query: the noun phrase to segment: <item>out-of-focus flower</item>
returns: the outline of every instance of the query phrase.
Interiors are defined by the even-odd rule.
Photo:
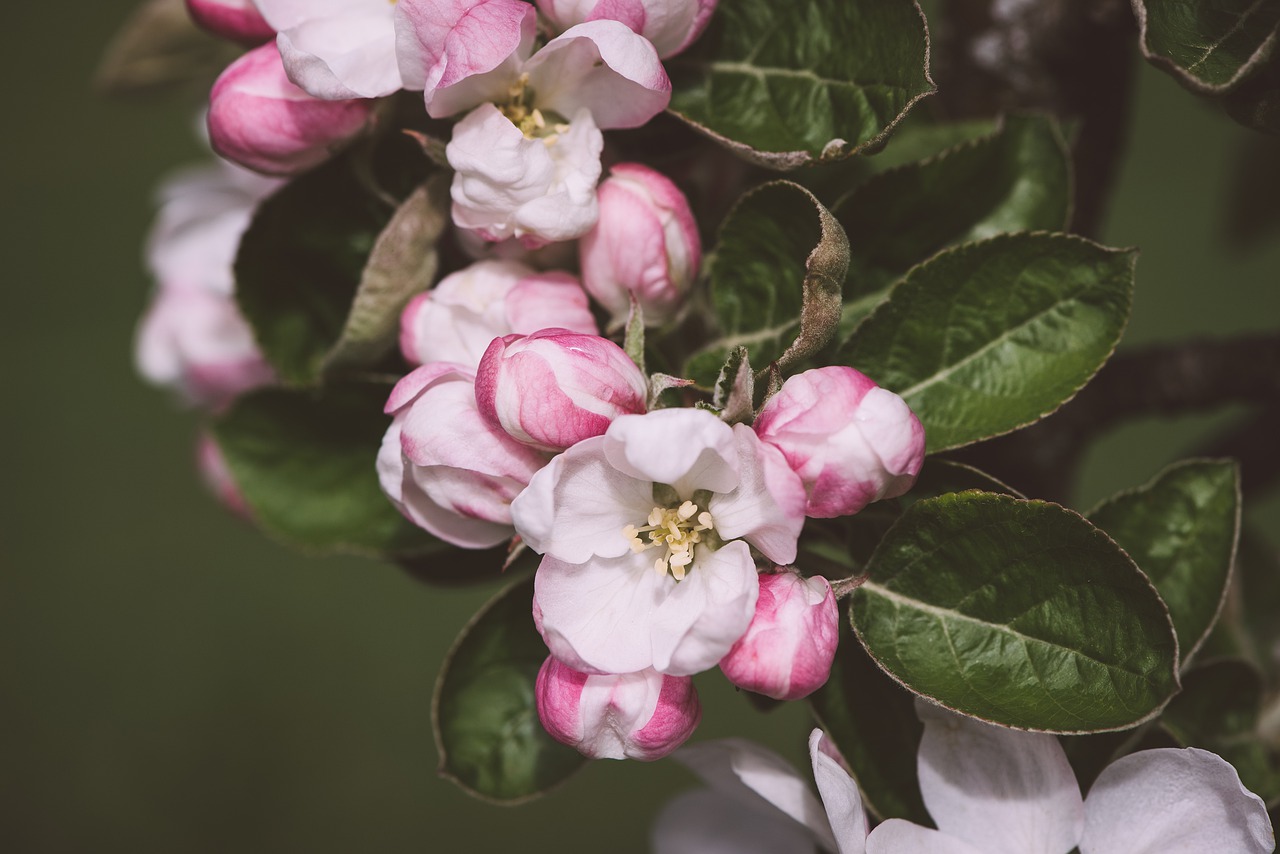
[[[221,450],[212,436],[207,433],[201,433],[197,440],[196,455],[197,467],[202,479],[209,490],[229,511],[245,519],[251,518],[251,510],[231,471]]]
[[[207,120],[211,145],[220,155],[244,166],[268,175],[292,175],[324,162],[339,148],[365,128],[370,120],[371,103],[363,100],[321,100],[306,93],[288,80],[276,46],[268,44],[254,49],[237,60],[222,73],[212,88]]]
[[[609,311],[615,324],[626,320],[633,295],[641,308],[647,324],[659,325],[672,318],[695,280],[701,263],[701,241],[687,199],[667,177],[644,165],[631,163],[614,165],[609,176],[598,188],[599,218],[594,228],[581,239],[580,252],[583,283],[588,292]]]
[[[589,309],[587,297],[574,276],[559,272],[540,273],[520,263],[509,261],[480,261],[445,277],[431,290],[414,297],[401,315],[400,347],[405,358],[413,365],[452,361],[474,369],[493,340],[511,334],[530,334],[545,328],[556,327],[594,336],[599,331]]]
[[[534,616],[553,656],[575,669],[591,673],[632,673],[652,668],[666,674],[689,675],[715,666],[750,625],[759,589],[750,545],[778,564],[791,563],[803,520],[803,488],[782,457],[743,425],[731,428],[708,411],[679,408],[618,417],[603,435],[578,442],[538,473],[511,506],[517,530],[532,549],[544,555],[535,578]]]
[[[903,400],[850,367],[832,366],[810,370],[790,378],[762,409],[754,424],[760,438],[781,450],[804,483],[808,496],[806,515],[817,518],[829,518],[856,513],[872,502],[905,494],[915,482],[924,458],[925,442],[923,426]]]
[[[403,88],[396,53],[396,4],[387,0],[254,0],[265,20],[278,32],[277,45],[290,80],[314,97],[329,100],[382,97]]]
[[[493,341],[480,362],[476,383],[476,399],[482,416],[521,442],[549,452],[559,452],[585,439],[603,434],[613,420],[623,414],[639,414],[646,411],[647,379],[622,348],[608,339],[551,327],[529,335],[509,335]]]
[[[699,36],[708,24],[717,4],[717,0],[537,0],[538,7],[557,29],[563,30],[584,22],[603,19],[618,20],[653,43],[660,57],[665,59],[681,52]]]
[[[652,670],[623,675],[594,675],[578,672],[550,656],[539,671],[535,688],[538,713],[543,726],[553,737],[592,758],[655,760],[669,754],[686,741],[698,724],[701,712],[697,694],[690,677],[664,675]]]
[[[408,519],[444,541],[466,548],[488,548],[513,537],[510,504],[549,457],[518,442],[483,419],[476,408],[473,375],[465,366],[438,362],[419,368],[402,379],[394,388],[384,410],[393,417],[377,456],[377,470],[383,491]]]
[[[258,45],[275,38],[277,32],[263,18],[252,0],[186,0],[187,9],[193,20],[202,28],[221,37],[248,45]]]
[[[731,682],[740,687],[780,700],[793,700],[807,696],[827,682],[838,644],[838,609],[835,597],[827,580],[819,576],[807,579],[794,572],[784,571],[759,575],[760,592],[755,613],[749,628],[720,663],[720,668]]]

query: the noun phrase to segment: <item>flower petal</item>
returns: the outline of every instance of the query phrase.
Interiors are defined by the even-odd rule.
[[[733,426],[733,437],[737,447],[740,479],[734,491],[712,497],[709,508],[717,531],[723,539],[744,538],[777,564],[786,566],[795,560],[797,540],[803,526],[806,495],[803,483],[792,470],[779,450],[761,441],[751,428],[740,424]]]
[[[835,836],[839,854],[865,854],[868,829],[864,807],[857,786],[847,772],[831,757],[822,751],[825,735],[821,729],[813,729],[809,741],[809,750],[816,784],[827,814],[828,821]]]
[[[875,828],[867,839],[866,854],[990,854],[991,849],[974,847],[955,837],[899,819],[889,819]]]
[[[295,27],[281,31],[277,38],[277,45],[290,79],[298,86],[315,97],[328,100],[382,97],[403,88],[395,54],[395,35],[392,14],[394,7],[387,4],[372,9],[364,8],[344,14],[313,18]]]
[[[685,579],[676,585],[654,611],[651,625],[654,668],[661,672],[676,675],[691,675],[714,667],[746,631],[754,614],[759,591],[755,564],[745,543],[736,541],[714,551],[695,549],[694,561]]]
[[[613,422],[604,437],[604,453],[610,464],[620,472],[640,480],[671,485],[682,499],[688,499],[698,490],[725,493],[732,491],[739,483],[739,460],[732,429],[710,412],[689,408],[669,408],[642,415],[620,417]]]
[[[655,854],[776,854],[781,851],[797,854],[816,854],[818,849],[812,836],[801,826],[786,818],[754,809],[727,795],[712,790],[698,790],[683,794],[669,802],[659,814],[652,830],[650,850]]]

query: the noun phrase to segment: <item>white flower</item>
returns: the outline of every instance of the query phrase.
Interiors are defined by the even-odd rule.
[[[396,55],[395,3],[387,0],[255,0],[257,7],[269,24],[278,31],[277,44],[290,80],[314,97],[329,100],[382,97],[403,88]]]

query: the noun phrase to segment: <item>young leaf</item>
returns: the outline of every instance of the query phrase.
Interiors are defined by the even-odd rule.
[[[1119,547],[1080,516],[1055,504],[967,491],[918,502],[889,531],[869,560],[869,580],[853,592],[851,618],[860,639],[880,666],[909,689],[957,711],[1008,726],[1054,732],[1094,732],[1131,727],[1155,715],[1177,688],[1177,643],[1167,611],[1153,587]]]
[[[214,437],[256,520],[267,531],[296,546],[309,550],[349,552],[381,557],[443,552],[448,548],[404,518],[380,490],[374,464],[379,446],[389,422],[382,410],[391,386],[371,384],[336,384],[320,392],[266,389],[243,396],[213,426]]]
[[[1239,535],[1240,501],[1238,467],[1233,461],[1184,461],[1165,470],[1151,482],[1135,490],[1115,496],[1093,510],[1087,517],[1125,549],[1156,587],[1168,607],[1177,633],[1184,667],[1207,637],[1222,609],[1231,575]]]
[[[925,823],[929,821],[920,793],[916,770],[916,756],[923,727],[914,711],[914,698],[879,669],[852,635],[849,624],[842,625],[840,642],[829,681],[808,699],[817,722],[829,735],[850,767],[863,795],[865,806],[881,819],[900,818]]]
[[[684,372],[707,386],[714,382],[727,357],[738,346],[749,349],[751,363],[760,368],[776,360],[782,368],[804,360],[824,346],[835,333],[840,319],[840,293],[848,262],[848,243],[838,223],[810,192],[792,182],[780,181],[764,184],[742,197],[723,224],[710,274],[712,299],[722,338],[691,358]]]
[[[738,0],[720,5],[710,28],[689,51],[667,62],[673,85],[671,111],[744,157],[773,168],[790,169],[812,161],[847,156],[879,144],[916,101],[935,91],[928,69],[928,35],[921,9],[909,0]]]
[[[460,634],[446,658],[435,689],[432,716],[436,744],[440,759],[440,774],[478,798],[510,805],[535,799],[571,776],[587,762],[578,752],[553,740],[544,730],[538,718],[534,690],[536,675],[548,653],[535,627],[531,611],[533,582],[531,577],[508,587],[482,608]]]
[[[745,347],[737,347],[731,353],[720,373],[715,386],[713,406],[720,411],[721,417],[729,423],[750,422],[754,412],[755,388],[755,379]]]
[[[329,356],[344,334],[372,251],[399,204],[385,195],[388,190],[403,198],[421,182],[425,161],[418,147],[409,139],[392,139],[377,152],[356,149],[294,179],[261,204],[241,241],[235,265],[236,298],[264,353],[286,385],[307,386],[317,382]],[[371,186],[376,177],[362,173],[361,157],[373,157],[383,169],[408,164],[403,173],[390,176],[386,190]],[[361,311],[367,310],[373,296],[366,291]],[[394,287],[427,286],[429,281],[412,282]],[[368,328],[368,321],[353,321]]]
[[[134,10],[109,42],[94,76],[94,86],[107,95],[152,95],[168,89],[208,87],[222,70],[235,59],[241,51],[233,44],[203,31],[196,25],[182,0],[146,0]]]
[[[1128,318],[1133,286],[1135,251],[1109,249],[1080,238],[1060,234],[1018,233],[958,247],[943,252],[913,270],[894,287],[887,300],[863,322],[840,351],[839,362],[856,368],[904,398],[925,425],[929,453],[936,453],[1015,430],[1049,414],[1075,395],[1113,352]]]
[[[1208,94],[1220,94],[1231,89],[1270,56],[1275,47],[1280,16],[1280,3],[1275,0],[1217,0],[1209,4],[1198,0],[1135,0],[1134,7],[1139,21],[1141,50],[1147,59],[1172,75],[1190,90]]]

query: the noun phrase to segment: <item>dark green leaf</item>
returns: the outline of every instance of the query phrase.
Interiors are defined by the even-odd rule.
[[[1141,31],[1141,45],[1144,56],[1154,64],[1168,72],[1193,91],[1215,94],[1230,90],[1270,56],[1275,47],[1277,27],[1280,22],[1280,0],[1134,0]]]
[[[809,191],[791,182],[779,181],[762,185],[741,198],[722,226],[710,272],[712,298],[721,338],[691,358],[685,373],[707,386],[714,382],[729,354],[738,346],[748,347],[751,363],[759,368],[777,360],[783,367],[801,361],[819,350],[834,336],[840,316],[840,291],[848,262],[848,243],[837,222]]]
[[[1013,727],[1058,732],[1085,732],[1127,728],[1152,717],[1178,688],[1176,642],[1168,613],[1151,584],[1117,545],[1078,515],[1055,504],[968,491],[917,502],[885,536],[867,566],[871,578],[853,593],[852,620],[861,640],[880,666],[908,688],[960,712]]]
[[[376,454],[390,420],[381,412],[391,386],[378,384],[338,384],[319,392],[267,389],[244,395],[213,425],[214,436],[256,520],[268,531],[296,546],[321,551],[338,551],[385,556],[454,551],[407,521],[381,492],[375,469]]]
[[[1109,249],[1080,238],[1060,234],[1024,233],[997,237],[947,250],[909,272],[841,349],[839,361],[865,373],[881,385],[902,395],[925,426],[929,452],[938,452],[1009,432],[1039,419],[1070,399],[1110,356],[1127,321],[1133,285],[1135,252]]]
[[[1240,502],[1238,468],[1233,461],[1187,461],[1168,468],[1145,486],[1109,499],[1089,514],[1089,519],[1123,547],[1155,585],[1169,609],[1179,641],[1182,662],[1185,667],[1216,622],[1230,581],[1240,524]]]
[[[487,604],[462,631],[446,659],[434,692],[433,723],[441,774],[471,794],[487,800],[508,804],[531,800],[563,782],[586,763],[584,756],[554,740],[545,732],[538,718],[534,688],[537,674],[548,653],[534,625],[531,610],[533,583],[531,578],[507,588]]]
[[[1238,122],[1253,129],[1274,135],[1280,135],[1280,56],[1273,56],[1259,71],[1224,97],[1222,101],[1227,113]],[[1274,157],[1270,160],[1253,165],[1248,178],[1254,191],[1262,190],[1270,201],[1274,199],[1274,193],[1270,191],[1275,183],[1259,177],[1258,172],[1274,172],[1276,168]],[[1274,201],[1270,212],[1274,214]]]
[[[691,50],[667,62],[673,85],[671,110],[701,130],[747,158],[774,168],[793,168],[812,161],[846,156],[878,145],[915,102],[935,90],[928,71],[928,37],[922,12],[909,0],[736,0],[719,5],[712,25]]]
[[[842,627],[839,647],[829,680],[824,687],[809,697],[809,702],[818,723],[829,735],[850,767],[863,795],[865,806],[880,818],[901,818],[928,824],[929,818],[920,795],[916,769],[916,755],[923,727],[915,712],[913,696],[881,671],[854,637],[847,622]]]

